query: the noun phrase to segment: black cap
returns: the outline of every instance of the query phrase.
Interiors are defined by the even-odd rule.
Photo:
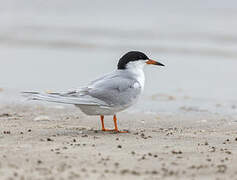
[[[138,51],[131,51],[127,53],[121,57],[119,61],[117,66],[119,70],[120,69],[126,69],[126,66],[129,62],[134,61],[142,60],[146,60],[150,59],[143,53]]]

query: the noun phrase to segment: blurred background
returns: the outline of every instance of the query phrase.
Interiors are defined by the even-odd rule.
[[[52,0],[48,1],[42,0],[0,0],[0,101],[5,102],[14,102],[18,100],[19,92],[29,90],[44,91],[48,90],[57,91],[64,91],[82,86],[97,77],[116,68],[117,62],[124,53],[133,50],[138,50],[144,52],[151,58],[159,61],[166,65],[165,67],[145,67],[146,83],[143,99],[134,109],[149,112],[183,112],[183,110],[220,112],[225,113],[236,113],[237,97],[237,85],[236,81],[237,73],[237,1],[233,0],[225,1],[210,0],[190,1],[133,0],[129,1],[123,0],[118,1],[104,0],[97,1],[67,0]]]

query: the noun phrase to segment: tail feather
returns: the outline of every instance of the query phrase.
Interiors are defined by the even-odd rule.
[[[57,93],[48,93],[30,92],[23,92],[23,96],[27,97],[30,100],[36,100],[52,102],[59,103],[69,104],[80,105],[101,105],[106,106],[106,104],[105,103],[101,104],[101,102],[98,102],[91,98],[91,99],[80,97],[73,97],[63,96],[63,94]]]

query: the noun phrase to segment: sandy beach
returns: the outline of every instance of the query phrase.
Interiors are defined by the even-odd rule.
[[[148,179],[237,179],[237,121],[227,116],[222,116],[218,114],[194,112],[186,112],[182,114],[167,115],[162,113],[158,114],[121,113],[119,116],[119,127],[122,129],[129,129],[130,133],[122,134],[100,131],[100,123],[98,117],[89,117],[82,114],[78,109],[71,106],[66,107],[56,106],[50,106],[42,104],[33,104],[29,105],[2,105],[0,111],[1,130],[0,135],[0,173],[1,179],[53,179]],[[106,126],[112,128],[113,126],[111,117],[106,117]]]

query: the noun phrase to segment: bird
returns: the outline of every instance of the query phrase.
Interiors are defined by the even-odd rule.
[[[118,129],[117,120],[117,113],[122,111],[128,108],[136,103],[141,95],[144,89],[145,77],[143,69],[145,65],[153,65],[164,66],[164,64],[151,59],[145,54],[139,51],[130,51],[123,55],[119,60],[117,65],[117,69],[107,74],[92,81],[84,87],[69,91],[60,93],[50,92],[46,93],[32,92],[23,92],[23,94],[27,95],[29,99],[33,100],[37,100],[60,103],[71,104],[75,105],[77,107],[84,113],[91,116],[100,116],[102,131],[112,131],[120,133],[125,133],[129,131],[122,131]],[[113,116],[114,125],[114,129],[105,129],[104,118],[106,116]]]

